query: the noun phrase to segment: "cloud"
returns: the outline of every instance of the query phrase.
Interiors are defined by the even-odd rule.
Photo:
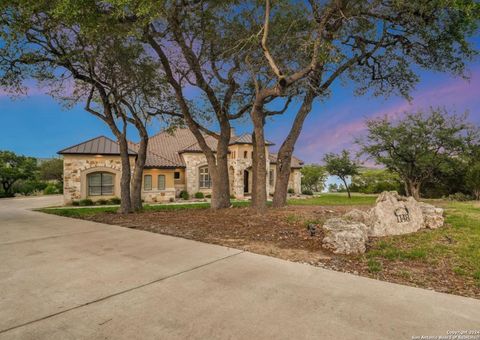
[[[414,92],[412,102],[397,99],[386,101],[386,107],[372,109],[371,107],[374,99],[354,99],[349,104],[334,108],[320,114],[312,114],[315,118],[305,128],[297,144],[296,153],[307,162],[319,162],[326,152],[337,152],[343,149],[349,149],[355,151],[356,147],[353,143],[355,138],[363,135],[366,131],[365,122],[366,118],[375,118],[386,116],[394,119],[399,118],[407,111],[414,111],[420,109],[426,109],[431,106],[444,106],[450,110],[460,112],[467,110],[471,111],[471,119],[480,123],[480,112],[478,108],[480,104],[479,90],[480,86],[480,65],[472,72],[470,81],[457,78],[448,78],[434,86]]]

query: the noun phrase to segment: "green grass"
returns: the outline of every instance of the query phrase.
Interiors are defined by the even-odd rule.
[[[322,193],[319,197],[315,197],[306,199],[290,199],[288,202],[289,205],[321,205],[325,206],[346,205],[373,205],[377,197],[376,195],[372,195],[358,194],[354,193],[350,199],[346,193]]]
[[[75,218],[82,218],[93,215],[101,213],[113,213],[117,211],[119,207],[87,207],[83,208],[49,208],[39,209],[37,210],[46,213]],[[144,205],[143,211],[173,211],[189,209],[206,209],[210,207],[210,203],[198,203],[194,204],[180,204],[150,205]],[[233,206],[238,207],[242,207],[249,206],[251,202],[245,202],[232,202]]]
[[[401,261],[407,264],[411,261],[420,261],[433,266],[438,263],[448,264],[453,272],[459,275],[471,277],[480,286],[480,208],[472,202],[444,202],[436,201],[435,204],[440,204],[445,208],[446,226],[435,230],[425,230],[417,233],[383,238],[374,243],[370,250],[365,254],[367,261]]]

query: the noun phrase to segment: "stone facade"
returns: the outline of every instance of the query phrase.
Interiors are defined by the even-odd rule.
[[[94,155],[78,155],[64,155],[64,197],[65,205],[86,198],[94,200],[120,197],[121,156]],[[181,190],[187,190],[191,197],[198,192],[211,194],[211,188],[200,188],[200,169],[207,166],[206,158],[202,152],[184,152],[180,154],[185,164],[185,168],[169,169],[157,169],[153,168],[144,170],[144,180],[146,175],[151,175],[152,187],[146,190],[143,182],[142,189],[142,197],[144,201],[149,203],[170,201],[179,195]],[[251,194],[253,177],[252,168],[252,146],[245,144],[231,145],[228,163],[231,194],[235,197],[241,199]],[[88,196],[87,175],[93,172],[107,172],[114,175],[114,196]],[[267,177],[266,186],[267,194],[272,194],[274,190],[274,185],[276,178],[276,166],[267,161]],[[289,187],[298,195],[301,191],[301,174],[299,169],[292,169],[289,181]],[[157,180],[159,175],[165,176],[165,188],[160,191]],[[135,156],[131,156],[131,166],[133,172]],[[266,159],[269,160],[269,152],[267,147],[266,152]],[[270,171],[272,169],[273,181],[270,181]],[[180,178],[174,178],[175,173],[180,176]]]
[[[87,198],[95,200],[102,199],[106,199],[114,197],[120,197],[121,160],[119,156],[99,156],[69,155],[64,155],[64,203],[69,204],[75,201]],[[114,195],[110,196],[95,196],[89,197],[87,190],[87,175],[94,172],[106,172],[114,174]],[[134,157],[131,157],[131,163],[132,171],[134,168]]]

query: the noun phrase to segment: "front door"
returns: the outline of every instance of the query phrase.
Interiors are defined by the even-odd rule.
[[[248,193],[249,191],[249,171],[246,171],[245,169],[244,174],[244,193]]]

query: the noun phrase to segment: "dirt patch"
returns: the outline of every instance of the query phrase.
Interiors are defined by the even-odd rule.
[[[387,281],[470,297],[480,298],[480,288],[474,280],[456,273],[452,270],[453,266],[446,259],[439,262],[431,263],[426,259],[394,260],[368,257],[368,252],[377,248],[383,238],[374,238],[369,241],[366,254],[361,256],[352,256],[336,255],[327,251],[322,248],[323,233],[320,227],[326,219],[341,216],[353,208],[365,210],[370,207],[364,206],[291,206],[279,209],[268,208],[266,214],[260,215],[250,208],[235,208],[213,211],[206,209],[188,209],[176,211],[150,211],[126,215],[111,213],[103,213],[84,217],[90,220],[200,241],[239,249],[292,261],[306,263],[317,266]],[[311,223],[318,225],[315,236],[311,235],[306,226]]]

